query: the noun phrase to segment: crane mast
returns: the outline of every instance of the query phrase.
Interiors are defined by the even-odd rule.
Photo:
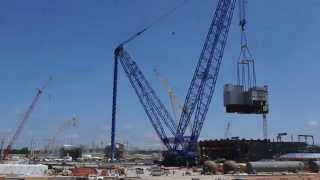
[[[114,57],[114,65],[113,74],[114,72],[113,79],[113,91],[112,108],[112,119],[111,136],[111,161],[114,162],[115,160],[115,154],[116,156],[115,147],[115,138],[116,120],[116,114],[117,96],[117,90],[118,72],[118,61],[116,55]]]
[[[37,91],[36,95],[32,101],[32,102],[25,113],[24,113],[23,117],[18,126],[15,132],[14,133],[12,138],[10,139],[8,144],[6,148],[3,153],[3,159],[7,159],[9,155],[14,144],[20,135],[27,121],[34,110],[35,107],[37,103],[40,98],[41,94],[42,95],[44,90],[47,86],[49,82],[50,80],[51,82],[51,77],[48,81]]]
[[[177,123],[179,122],[182,109],[182,105],[175,93],[173,89],[169,84],[168,80],[161,75],[159,71],[155,69],[154,71],[156,76],[162,83],[164,87],[167,91],[170,101],[170,105],[171,105],[174,117]],[[192,131],[192,123],[190,122],[188,126],[189,131],[190,129],[190,135]]]
[[[220,0],[218,4],[205,41],[202,51],[187,94],[178,126],[177,133],[176,144],[175,148],[177,148],[178,143],[183,146],[183,136],[188,125],[191,119],[192,114],[195,112],[193,124],[193,129],[190,142],[191,142],[190,146],[194,146],[199,136],[211,101],[219,71],[222,58],[233,14],[235,5],[235,0]]]
[[[161,81],[164,87],[167,91],[170,101],[170,105],[171,105],[174,117],[175,120],[178,121],[178,117],[179,119],[181,113],[182,107],[178,102],[178,99],[169,83],[167,79],[163,77],[157,69],[154,69],[155,76]]]
[[[189,88],[187,94],[181,114],[180,118],[178,123],[172,118],[146,79],[134,60],[124,48],[126,41],[118,46],[115,50],[114,54],[115,60],[114,83],[114,91],[116,90],[117,74],[117,63],[120,62],[146,113],[157,134],[170,153],[174,155],[178,155],[189,158],[195,158],[197,141],[199,136],[213,95],[223,55],[234,10],[236,0],[219,0],[217,7],[210,25],[208,33]],[[113,123],[115,119],[116,92],[113,92],[114,101],[113,104],[112,117]],[[192,124],[192,131],[191,136],[185,136],[185,131],[190,123]],[[194,120],[190,122],[193,114]]]
[[[119,60],[123,68],[129,79],[131,84],[135,91],[147,115],[157,134],[160,138],[168,150],[173,150],[169,142],[168,144],[168,138],[167,134],[169,133],[174,137],[177,126],[176,123],[171,116],[146,79],[134,60],[131,57],[128,52],[124,49],[122,45],[121,45],[116,48],[115,53],[114,53],[117,61]]]

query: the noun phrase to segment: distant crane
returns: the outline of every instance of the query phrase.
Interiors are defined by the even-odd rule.
[[[183,107],[180,102],[179,98],[176,95],[173,89],[170,85],[168,80],[164,77],[161,74],[157,69],[154,69],[155,76],[161,81],[165,89],[166,89],[169,96],[170,102],[173,112],[174,117],[178,124]],[[190,133],[191,135],[192,129],[192,124],[191,121],[189,125]]]
[[[72,127],[76,127],[79,123],[79,120],[75,117],[71,118],[73,119],[69,119],[64,122],[58,129],[54,134],[48,141],[48,142],[44,148],[44,152],[48,152],[51,147],[56,143],[57,138],[61,136],[65,131],[67,129]]]
[[[35,107],[37,103],[40,98],[40,97],[50,81],[53,79],[51,78],[39,89],[38,90],[35,97],[34,98],[31,104],[28,108],[26,112],[24,114],[22,119],[18,125],[18,126],[11,139],[10,139],[8,144],[6,148],[3,153],[3,159],[8,159],[8,157],[11,152],[11,150],[14,144],[19,137],[27,121],[34,110]]]
[[[168,80],[162,76],[160,72],[156,69],[154,69],[155,76],[157,77],[159,81],[161,81],[165,89],[166,89],[169,96],[170,102],[173,112],[173,114],[176,120],[180,117],[181,112],[182,108],[181,104],[177,101],[179,101],[178,98],[174,92],[173,88],[170,86]]]

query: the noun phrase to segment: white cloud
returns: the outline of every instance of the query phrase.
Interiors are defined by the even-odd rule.
[[[307,122],[308,127],[309,126],[313,126],[312,127],[318,126],[319,122],[317,121],[311,120]]]

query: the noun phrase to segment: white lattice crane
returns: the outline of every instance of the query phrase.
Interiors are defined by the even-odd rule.
[[[65,130],[69,128],[78,126],[79,122],[79,120],[75,117],[71,118],[73,119],[69,119],[65,121],[64,122],[58,129],[51,138],[48,139],[48,143],[46,144],[44,148],[44,152],[48,152],[50,148],[52,148],[56,142],[57,138],[61,136],[65,131]]]
[[[158,80],[162,82],[163,86],[166,90],[168,94],[170,101],[170,105],[171,105],[174,117],[177,123],[179,122],[179,120],[183,107],[180,100],[179,99],[176,95],[173,89],[170,85],[168,80],[164,77],[162,75],[157,69],[154,69],[155,76],[159,79]],[[190,123],[189,126],[190,134],[192,131],[192,123]]]

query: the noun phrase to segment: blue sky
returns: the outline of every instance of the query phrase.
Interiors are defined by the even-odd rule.
[[[74,116],[79,118],[80,124],[78,128],[68,130],[58,141],[62,143],[90,144],[94,141],[109,141],[111,113],[113,51],[117,44],[150,23],[173,7],[182,2],[182,0],[96,0],[92,1],[78,0],[61,1],[53,0],[31,0],[27,1],[7,0],[1,2],[0,11],[0,92],[0,108],[1,120],[0,135],[7,135],[14,130],[23,113],[36,93],[36,89],[51,76],[55,79],[50,84],[45,94],[42,96],[17,143],[21,145],[28,145],[32,137],[40,144],[53,134],[64,121]],[[287,132],[294,135],[306,133],[319,137],[320,120],[318,110],[320,98],[318,94],[319,85],[318,74],[319,62],[320,23],[319,16],[320,4],[318,0],[301,1],[295,0],[249,1],[247,14],[248,22],[248,35],[249,45],[256,59],[257,80],[259,85],[268,85],[270,90],[269,137],[275,137],[278,132]],[[191,1],[168,18],[162,21],[126,47],[140,67],[165,104],[169,106],[169,101],[166,92],[152,72],[156,67],[170,82],[180,99],[183,100],[188,87],[206,35],[211,17],[216,5],[216,0]],[[227,121],[231,121],[231,135],[247,138],[262,138],[262,125],[260,116],[227,114],[223,111],[222,90],[225,83],[235,82],[236,61],[239,54],[239,42],[240,38],[237,13],[235,13],[215,93],[200,139],[223,138]],[[151,148],[159,147],[159,142],[138,100],[123,71],[121,69],[119,84],[117,140],[122,142],[129,141],[129,146],[141,146]]]

